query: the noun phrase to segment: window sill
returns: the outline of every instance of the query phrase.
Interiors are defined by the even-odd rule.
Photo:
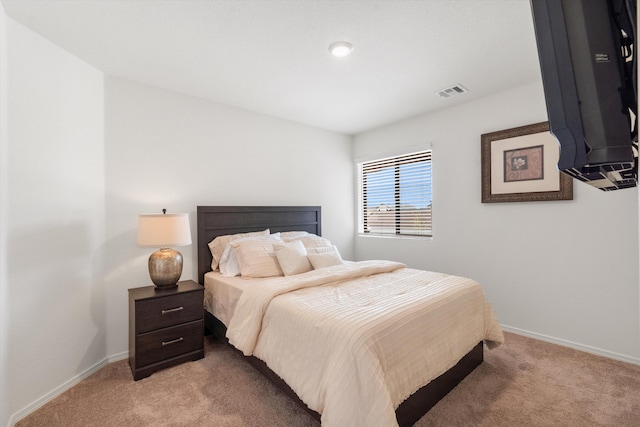
[[[417,240],[432,241],[434,236],[423,236],[401,235],[390,235],[376,234],[362,233],[358,233],[358,237],[367,238],[385,239],[408,240]]]

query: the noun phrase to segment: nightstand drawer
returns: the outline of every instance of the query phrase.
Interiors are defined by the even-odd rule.
[[[198,321],[176,326],[169,327],[161,330],[141,334],[136,337],[136,348],[135,361],[136,367],[140,367],[192,351],[202,349],[203,345],[203,320]]]
[[[136,304],[136,334],[142,333],[203,318],[203,292],[191,292],[187,293],[139,301]]]

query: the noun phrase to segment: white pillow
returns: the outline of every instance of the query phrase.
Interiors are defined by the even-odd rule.
[[[309,235],[309,233],[305,231],[290,231],[286,232],[280,232],[282,240],[286,242],[298,239]]]
[[[227,244],[234,240],[241,238],[247,237],[262,236],[269,236],[271,230],[268,229],[258,232],[240,233],[232,235],[225,235],[217,237],[208,244],[210,250],[212,255],[212,263],[211,265],[212,271],[216,271],[218,268],[222,253],[224,250]]]
[[[329,246],[327,246],[311,247],[306,249],[307,253],[312,253],[317,254],[334,252],[338,254],[339,257],[340,255],[337,246],[333,245]]]
[[[241,268],[232,245],[229,242],[226,246],[221,256],[219,264],[219,269],[221,274],[226,277],[234,277],[241,274]],[[233,240],[235,242],[241,242],[249,240],[275,240],[280,241],[280,235],[277,233],[266,236],[245,237]]]
[[[295,240],[299,240],[302,242],[306,249],[317,247],[321,247],[332,246],[332,243],[328,240],[322,237],[312,234],[308,235]]]
[[[319,269],[336,265],[344,264],[338,252],[334,252],[320,253],[309,253],[308,258],[314,269]]]
[[[300,240],[295,240],[287,243],[280,243],[274,246],[276,256],[279,264],[285,276],[289,276],[302,273],[307,272],[313,269],[312,266],[307,257],[307,252],[303,244]]]
[[[283,272],[276,257],[273,245],[275,242],[271,240],[248,240],[246,241],[233,241],[229,244],[232,246],[239,263],[241,276],[246,277],[259,278],[266,277],[283,276]]]

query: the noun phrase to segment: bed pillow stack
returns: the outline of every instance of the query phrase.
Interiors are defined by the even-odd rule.
[[[260,240],[269,242],[280,241],[279,233],[263,236],[252,236],[235,239],[228,243],[222,253],[219,264],[219,270],[222,275],[228,277],[233,277],[241,274],[241,266],[235,249],[241,243],[249,241],[256,241]],[[254,252],[263,248],[267,248],[270,247],[263,244],[257,243]],[[247,247],[249,251],[253,246],[249,243]]]
[[[212,269],[215,262],[222,275],[229,277],[240,276],[250,278],[260,278],[282,276],[290,276],[343,263],[337,248],[328,240],[322,237],[302,231],[288,232],[269,234],[269,229],[262,232],[237,234],[229,236],[219,236],[209,244],[213,256]],[[222,244],[226,245],[220,250]]]
[[[270,235],[270,231],[271,230],[267,229],[262,231],[257,232],[241,233],[230,235],[219,236],[212,240],[208,245],[212,254],[212,262],[211,267],[213,271],[218,270],[220,260],[223,252],[226,247],[231,241],[247,237],[267,237]]]

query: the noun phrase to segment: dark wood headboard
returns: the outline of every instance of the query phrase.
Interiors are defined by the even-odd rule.
[[[200,284],[204,284],[204,275],[211,270],[212,255],[207,244],[217,236],[247,232],[261,231],[268,228],[272,233],[286,231],[306,231],[314,234],[321,235],[321,206],[203,206],[197,206],[197,238],[198,260],[198,280]]]

